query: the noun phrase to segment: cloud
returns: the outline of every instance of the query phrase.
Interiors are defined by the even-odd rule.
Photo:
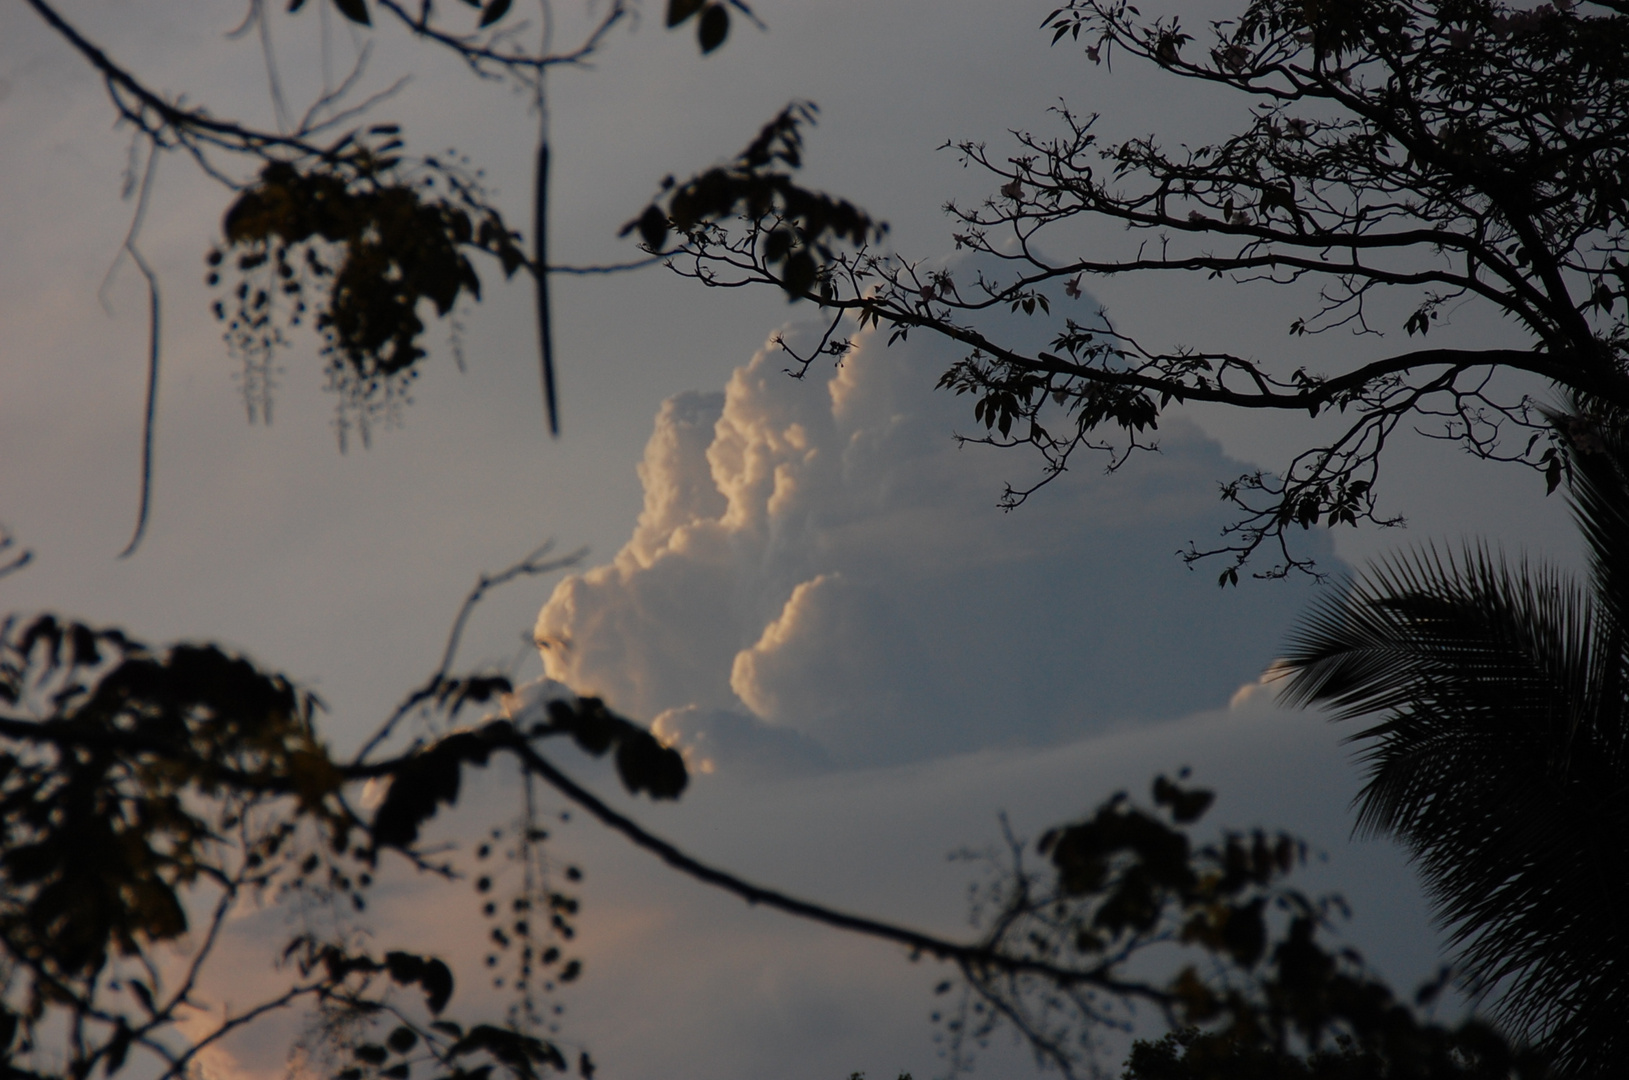
[[[706,774],[719,770],[732,774],[746,774],[770,779],[818,773],[829,769],[833,763],[829,754],[815,741],[797,731],[769,725],[746,713],[725,709],[706,710],[694,705],[663,711],[651,725],[657,736],[668,744],[682,747],[691,771]]]
[[[693,705],[664,711],[650,724],[657,737],[668,745],[682,747],[691,773],[711,774],[720,763],[759,777],[778,777],[819,772],[831,766],[830,758],[816,743],[794,731],[767,726],[754,717],[730,710],[708,710]],[[576,695],[564,684],[546,677],[524,684],[502,699],[504,717],[523,729],[548,720],[548,704],[556,700],[575,701]],[[371,793],[364,789],[364,804]]]
[[[891,348],[866,331],[840,366],[813,366],[801,381],[785,375],[786,354],[769,344],[732,375],[724,393],[682,393],[663,404],[639,469],[646,504],[632,535],[611,562],[562,581],[536,621],[548,675],[642,719],[684,709],[692,736],[706,726],[699,717],[729,715],[737,745],[753,731],[797,732],[842,764],[898,762],[992,746],[1054,743],[1124,723],[1176,716],[1217,705],[1266,666],[1307,591],[1299,582],[1219,591],[1212,573],[1186,571],[1175,554],[1191,541],[1207,544],[1227,521],[1215,484],[1249,470],[1191,424],[1178,420],[1161,429],[1161,453],[1140,455],[1109,476],[1090,457],[1011,514],[994,506],[1006,484],[1031,482],[1039,463],[1022,451],[958,445],[952,433],[971,428],[970,402],[931,389],[952,355],[936,340],[915,338]],[[1329,559],[1327,539],[1313,534],[1314,555]]]

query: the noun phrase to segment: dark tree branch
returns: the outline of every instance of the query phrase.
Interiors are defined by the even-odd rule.
[[[140,469],[140,492],[137,520],[131,539],[118,556],[125,559],[134,553],[144,535],[149,518],[152,491],[154,442],[156,431],[156,405],[161,354],[161,323],[162,305],[157,274],[143,256],[136,242],[146,211],[159,157],[159,147],[155,144],[149,146],[147,162],[139,185],[136,208],[122,247],[144,278],[149,296],[148,374],[145,401]]]
[[[1250,118],[1212,144],[1166,149],[1153,137],[1100,140],[1097,118],[1057,108],[1058,136],[1014,132],[1015,152],[1001,157],[975,141],[956,144],[963,162],[984,171],[999,189],[974,209],[949,205],[957,246],[988,260],[972,281],[868,249],[812,210],[838,201],[797,186],[770,161],[745,158],[737,189],[719,187],[719,169],[680,185],[638,223],[649,252],[676,230],[673,269],[715,288],[768,284],[898,340],[913,331],[936,334],[967,350],[940,385],[971,396],[983,443],[1030,446],[1041,456],[1041,479],[1001,498],[1010,507],[1064,471],[1078,449],[1106,453],[1110,469],[1148,447],[1166,408],[1202,401],[1240,409],[1351,413],[1334,438],[1294,455],[1279,477],[1257,472],[1222,485],[1239,514],[1216,547],[1190,549],[1185,558],[1227,555],[1226,584],[1264,544],[1280,557],[1258,577],[1316,568],[1286,545],[1289,526],[1397,522],[1377,505],[1379,461],[1392,430],[1412,416],[1484,459],[1519,462],[1550,477],[1558,450],[1532,399],[1493,375],[1522,372],[1600,401],[1629,406],[1629,207],[1622,183],[1629,156],[1629,21],[1560,4],[1532,9],[1420,2],[1302,7],[1252,0],[1237,20],[1212,25],[1213,45],[1203,53],[1177,17],[1149,17],[1116,0],[1068,0],[1044,21],[1053,42],[1080,42],[1094,65],[1127,55],[1180,77],[1245,96]],[[1422,337],[1459,298],[1476,298],[1524,339],[1495,350],[1396,349],[1324,374],[1298,367],[1293,351],[1275,360],[1140,342],[1099,315],[1086,325],[1052,314],[1052,285],[1079,299],[1085,280],[1170,272],[1242,282],[1319,284],[1311,310],[1289,326],[1294,338],[1341,328],[1378,337],[1377,298],[1396,296],[1409,305],[1401,330]],[[1081,221],[1123,225],[1134,237],[1124,254],[1049,260],[1042,243],[1074,244]],[[1057,335],[1050,351],[1009,349],[978,320],[1001,310],[1050,321]],[[787,262],[788,236],[817,256],[814,265]],[[697,213],[697,191],[742,191]],[[792,354],[795,374],[829,350],[825,341],[810,355]]]
[[[513,752],[524,768],[546,782],[611,829],[688,877],[735,895],[750,904],[764,906],[837,929],[892,942],[911,951],[954,963],[967,971],[1038,975],[1063,986],[1086,985],[1168,1009],[1174,1000],[1169,993],[1151,985],[1115,978],[1106,966],[1074,968],[998,951],[985,944],[966,944],[841,911],[754,884],[698,860],[646,830],[599,799],[536,752],[525,738],[512,729],[507,733],[492,733],[491,739]]]
[[[511,566],[496,574],[481,573],[476,584],[466,596],[451,626],[440,663],[428,680],[405,698],[353,757],[350,768],[361,769],[369,755],[389,738],[399,723],[414,710],[432,700],[446,685],[451,674],[466,621],[489,591],[522,577],[534,577],[566,569],[579,563],[587,554],[586,547],[552,560],[544,558],[553,550],[554,541],[548,540]],[[362,776],[386,775],[392,771],[392,765],[382,765],[347,775]]]
[[[540,349],[541,373],[546,413],[551,436],[559,437],[559,423],[553,343],[552,315],[549,288],[550,274],[546,270],[534,274]],[[545,130],[539,137],[534,184],[534,262],[537,267],[548,268],[548,198],[550,153],[545,120]]]
[[[103,50],[84,37],[55,10],[47,0],[24,0],[40,17],[103,75],[112,90],[128,93],[144,108],[157,115],[164,126],[180,133],[200,136],[224,148],[242,151],[285,149],[304,156],[324,157],[330,152],[299,137],[258,130],[232,122],[215,119],[201,110],[186,110],[172,105],[146,87],[125,69],[113,62]],[[141,116],[121,106],[121,113],[141,125]],[[157,133],[142,125],[151,134]]]

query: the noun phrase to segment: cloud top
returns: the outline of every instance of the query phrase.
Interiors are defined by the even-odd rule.
[[[748,729],[795,733],[839,763],[891,763],[992,746],[1054,743],[1120,723],[1175,716],[1219,704],[1266,665],[1306,591],[1295,583],[1218,591],[1212,575],[1186,571],[1174,554],[1191,540],[1205,542],[1226,522],[1215,485],[1246,470],[1190,423],[1167,423],[1158,455],[1140,455],[1112,476],[1095,471],[1087,458],[1013,514],[994,507],[1006,481],[1025,482],[1037,463],[1021,452],[958,445],[952,433],[972,428],[969,403],[931,390],[951,356],[939,342],[914,338],[891,348],[867,331],[843,363],[789,378],[784,354],[770,344],[734,373],[724,393],[686,393],[663,403],[639,470],[646,500],[633,534],[611,562],[562,581],[540,614],[536,629],[549,676],[644,719],[683,709],[685,731],[699,736],[703,716],[735,715],[728,742],[738,746]]]

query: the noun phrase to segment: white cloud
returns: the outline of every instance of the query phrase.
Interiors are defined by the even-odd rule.
[[[1053,743],[1123,722],[1174,716],[1217,704],[1264,667],[1306,594],[1304,585],[1260,585],[1221,592],[1212,573],[1185,571],[1175,553],[1190,541],[1210,542],[1226,519],[1215,484],[1246,470],[1194,427],[1178,420],[1162,430],[1162,454],[1140,456],[1111,476],[1088,458],[1013,514],[994,507],[1006,481],[1031,481],[1038,463],[1024,452],[957,446],[951,433],[971,428],[971,401],[931,390],[952,355],[936,340],[917,338],[890,348],[868,331],[840,367],[815,365],[802,381],[786,377],[787,355],[769,345],[732,375],[724,394],[683,393],[662,405],[639,472],[646,504],[631,538],[611,562],[561,582],[536,625],[549,675],[645,720],[685,708],[692,737],[708,726],[698,718],[732,713],[737,741],[756,725],[800,733],[843,763],[883,763],[999,745]]]
[[[707,775],[719,769],[728,774],[773,779],[825,771],[833,765],[830,756],[817,742],[794,730],[767,725],[749,714],[727,709],[706,710],[692,705],[665,711],[652,722],[653,731],[667,744],[680,747],[692,772]]]

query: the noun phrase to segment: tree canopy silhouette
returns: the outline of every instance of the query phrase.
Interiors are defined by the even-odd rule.
[[[794,362],[844,354],[844,325],[940,334],[967,350],[940,385],[973,398],[981,442],[1031,447],[1042,459],[1039,479],[1004,496],[1016,506],[1086,449],[1104,452],[1111,467],[1150,445],[1165,411],[1191,401],[1324,418],[1324,434],[1273,472],[1253,471],[1222,484],[1238,516],[1217,545],[1190,548],[1187,559],[1222,556],[1224,585],[1262,551],[1261,577],[1314,568],[1286,545],[1286,533],[1320,524],[1395,523],[1379,502],[1385,449],[1400,425],[1419,425],[1483,458],[1521,462],[1557,484],[1567,451],[1513,372],[1620,407],[1629,405],[1629,187],[1629,6],[1609,0],[1518,8],[1489,0],[1367,0],[1334,4],[1249,0],[1237,16],[1192,33],[1179,15],[1146,16],[1122,0],[1070,0],[1044,19],[1053,44],[1083,46],[1088,64],[1142,63],[1241,103],[1249,120],[1203,145],[1169,147],[1156,135],[1123,139],[1102,133],[1102,117],[1059,106],[1051,132],[1018,131],[1010,149],[967,140],[957,145],[962,162],[988,175],[998,190],[977,207],[949,205],[956,247],[986,256],[996,268],[959,282],[944,268],[877,250],[806,210],[813,193],[792,199],[774,162],[741,159],[733,198],[697,202],[695,181],[662,194],[638,221],[647,250],[678,234],[666,252],[677,270],[712,285],[771,284],[822,306],[833,318],[821,349]],[[1204,344],[1170,346],[1129,328],[1052,316],[1049,284],[1077,297],[1091,279],[1176,274],[1283,285],[1316,284],[1314,303],[1289,324],[1290,344],[1261,360]],[[1512,333],[1509,347],[1435,348],[1426,341],[1443,311],[1462,302]],[[1051,347],[1027,352],[983,327],[983,313],[1012,310],[1048,322]],[[1315,338],[1341,328],[1373,342],[1365,358],[1335,368]],[[1125,240],[1059,260],[1044,251],[1077,248],[1080,224],[1123,225]]]
[[[323,741],[320,702],[290,681],[209,643],[150,648],[119,631],[44,616],[0,627],[0,1052],[9,1076],[82,1078],[135,1066],[164,1078],[187,1075],[204,1050],[282,1008],[312,1008],[311,1061],[340,1080],[467,1080],[595,1069],[586,1051],[571,1061],[544,1014],[546,995],[584,970],[571,951],[579,870],[553,862],[535,810],[490,842],[452,853],[422,843],[427,826],[461,795],[467,771],[504,760],[682,873],[759,904],[949,963],[964,1006],[944,1022],[967,1045],[1008,1023],[1066,1073],[1089,1064],[1095,1030],[1139,1003],[1198,1035],[1183,1051],[1316,1061],[1347,1052],[1399,1076],[1540,1076],[1543,1064],[1483,1025],[1426,1021],[1324,936],[1333,908],[1286,885],[1304,850],[1292,837],[1261,833],[1192,841],[1210,794],[1161,777],[1148,810],[1120,796],[1039,841],[1049,871],[1026,871],[1021,843],[988,887],[984,935],[959,942],[785,894],[697,860],[604,803],[543,753],[558,744],[611,760],[628,791],[671,800],[687,786],[682,757],[593,698],[526,699],[499,673],[454,671],[461,614],[440,667],[347,759]],[[1494,39],[1521,55],[1566,57],[1575,83],[1621,64],[1579,43],[1597,27],[1620,34],[1619,22],[1562,11],[1525,19],[1479,7],[1417,37],[1384,37],[1385,19],[1253,6],[1214,62],[1184,62],[1176,23],[1140,24],[1133,9],[1078,2],[1047,21],[1102,56],[1118,47],[1181,74],[1280,99],[1238,143],[1175,163],[1151,145],[1130,154],[1121,176],[1152,182],[1156,194],[1102,186],[1072,165],[1096,152],[1091,122],[1064,115],[1071,134],[1007,169],[970,143],[963,152],[1001,177],[1002,198],[963,215],[962,245],[1016,262],[1014,279],[963,284],[869,252],[884,229],[855,205],[794,183],[811,106],[789,106],[733,161],[677,184],[630,224],[649,248],[713,282],[764,281],[865,323],[943,333],[973,348],[945,384],[974,395],[991,440],[1036,444],[1054,473],[1103,426],[1123,428],[1133,449],[1170,401],[1213,400],[1249,407],[1355,411],[1356,427],[1276,480],[1245,477],[1231,492],[1245,512],[1232,569],[1289,525],[1372,518],[1381,440],[1399,420],[1443,395],[1473,448],[1500,454],[1487,425],[1527,422],[1527,401],[1497,407],[1473,378],[1487,366],[1526,369],[1608,401],[1620,390],[1620,189],[1606,187],[1622,113],[1615,83],[1539,133],[1565,159],[1554,175],[1587,174],[1606,210],[1569,231],[1565,196],[1513,224],[1508,205],[1471,199],[1455,221],[1480,237],[1474,258],[1413,221],[1436,206],[1371,205],[1377,172],[1357,168],[1309,205],[1290,182],[1379,146],[1368,119],[1296,122],[1293,103],[1314,98],[1352,109],[1394,43],[1408,71],[1436,72],[1464,32],[1485,69]],[[423,363],[424,316],[481,294],[483,265],[534,280],[545,403],[557,427],[549,294],[549,136],[537,138],[530,237],[511,227],[465,162],[409,154],[400,128],[345,100],[350,81],[288,125],[262,130],[158,94],[44,0],[27,5],[98,71],[147,164],[178,150],[233,188],[220,242],[208,255],[228,340],[243,359],[251,410],[267,408],[265,371],[286,325],[316,327],[345,422],[362,436]],[[1336,377],[1276,374],[1239,357],[1147,351],[1127,336],[1064,324],[1054,350],[1031,358],[998,347],[961,320],[998,304],[1047,315],[1046,280],[1155,269],[1258,270],[1330,275],[1342,288],[1302,331],[1338,326],[1374,286],[1432,286],[1408,327],[1422,334],[1453,289],[1518,297],[1512,312],[1543,346],[1465,358],[1415,352]],[[355,932],[386,859],[427,880],[472,887],[516,999],[507,1017],[455,1017],[453,966],[417,949],[374,946]],[[505,29],[510,0],[485,0],[460,16],[385,0],[333,0],[351,25],[389,24],[543,98],[547,71],[589,60],[631,8],[616,0],[572,50],[526,52]],[[1030,230],[1078,212],[1238,239],[1238,254],[1048,266],[1032,255],[1003,254],[990,229]],[[277,992],[184,1032],[181,1023],[232,914],[260,900],[326,913],[282,941]],[[1466,142],[1467,165],[1423,149],[1409,184],[1485,183],[1503,136]],[[666,26],[694,28],[703,53],[724,43],[739,1],[669,0]],[[1323,263],[1325,249],[1414,254],[1422,244],[1461,256],[1447,271]],[[151,415],[159,361],[158,284],[138,249],[141,199],[126,248],[148,280],[153,306],[145,474],[151,478]],[[521,886],[504,896],[481,867],[501,840],[520,867]],[[1468,67],[1456,84],[1421,91],[1439,114],[1481,75]],[[1176,976],[1143,975],[1140,960],[1188,949]],[[557,567],[540,553],[478,587],[470,603],[500,579]],[[1530,463],[1555,471],[1570,447],[1529,444]],[[1573,245],[1557,254],[1530,245],[1520,223]],[[1041,425],[1055,405],[1075,428],[1054,440]],[[1265,173],[1222,169],[1254,147]],[[1578,280],[1597,286],[1589,304],[1567,308]],[[179,968],[157,950],[186,944]],[[1445,120],[1424,120],[1428,144]]]
[[[320,735],[321,702],[287,680],[209,644],[149,648],[121,632],[46,617],[0,624],[0,1061],[8,1078],[112,1076],[139,1062],[141,1076],[194,1076],[202,1052],[281,1009],[306,1008],[314,1015],[307,1064],[341,1078],[406,1077],[415,1064],[470,1078],[499,1070],[520,1080],[572,1065],[549,1034],[543,1005],[557,984],[575,980],[583,961],[568,956],[579,902],[567,891],[581,873],[548,857],[540,815],[528,799],[522,822],[455,858],[420,843],[423,825],[458,800],[463,770],[517,754],[528,775],[551,768],[536,747],[562,736],[593,757],[609,755],[629,792],[676,799],[688,780],[681,755],[592,698],[552,700],[460,728],[460,715],[508,695],[510,682],[498,673],[453,673],[461,616],[442,664],[349,760],[336,757]],[[395,858],[424,879],[473,884],[494,946],[488,963],[511,978],[514,1000],[508,1016],[461,1025],[447,1012],[455,991],[453,967],[414,948],[374,948],[357,932],[382,862]],[[269,903],[299,914],[294,931],[265,961],[279,970],[279,987],[265,998],[198,1017],[198,1005],[229,920]],[[503,575],[484,579],[467,604],[504,579],[548,572],[564,565],[539,551]],[[499,885],[481,868],[500,840],[521,870],[518,885]],[[413,729],[382,758],[373,753],[410,721]],[[358,802],[367,782],[381,788],[375,807]],[[574,1064],[585,1078],[594,1068],[584,1052]],[[393,986],[420,991],[419,1000],[404,1000]]]
[[[456,727],[460,713],[511,693],[501,675],[455,675],[444,663],[350,759],[335,758],[319,734],[320,702],[288,681],[208,644],[151,649],[118,632],[44,617],[0,628],[0,944],[8,979],[0,1003],[0,1057],[9,1076],[53,1080],[116,1075],[129,1065],[160,1078],[187,1077],[208,1048],[280,1010],[305,1007],[314,1017],[301,1049],[307,1067],[340,1080],[466,1080],[496,1073],[524,1080],[573,1069],[588,1080],[596,1069],[588,1049],[569,1060],[546,1002],[557,984],[576,980],[584,962],[567,956],[580,907],[566,890],[582,873],[551,858],[529,782],[537,780],[682,873],[764,907],[894,943],[952,965],[963,1006],[945,1019],[958,1054],[1007,1022],[1067,1076],[1088,1064],[1102,1028],[1122,1025],[1125,1008],[1141,1003],[1182,1025],[1205,1024],[1209,1044],[1242,1053],[1321,1054],[1338,1045],[1387,1063],[1389,1077],[1541,1077],[1543,1062],[1475,1021],[1450,1026],[1420,1019],[1346,951],[1324,944],[1330,909],[1284,884],[1306,849],[1289,835],[1231,835],[1197,846],[1187,833],[1213,801],[1210,793],[1159,777],[1149,811],[1116,794],[1088,819],[1051,830],[1037,844],[1053,872],[1025,871],[1020,846],[985,894],[994,915],[982,937],[962,943],[783,894],[694,859],[607,805],[544,756],[549,740],[566,740],[593,757],[611,754],[624,786],[658,800],[679,797],[688,780],[681,755],[595,700],[509,695],[502,714]],[[385,860],[398,860],[427,883],[472,884],[494,944],[488,967],[506,963],[513,1001],[507,1017],[454,1017],[455,973],[443,957],[373,943],[358,931]],[[278,987],[263,999],[197,1018],[199,996],[228,921],[254,904],[283,904],[303,916],[266,963],[277,970]],[[520,823],[471,848],[424,847],[420,830],[459,797],[465,769],[511,759],[529,780]],[[1175,945],[1197,955],[1173,977],[1141,974],[1145,954]],[[518,888],[499,887],[484,866],[501,840],[523,870]],[[418,736],[388,757],[371,753],[410,715]],[[367,782],[384,789],[370,814],[359,801]],[[550,565],[533,558],[518,572],[541,572]]]

